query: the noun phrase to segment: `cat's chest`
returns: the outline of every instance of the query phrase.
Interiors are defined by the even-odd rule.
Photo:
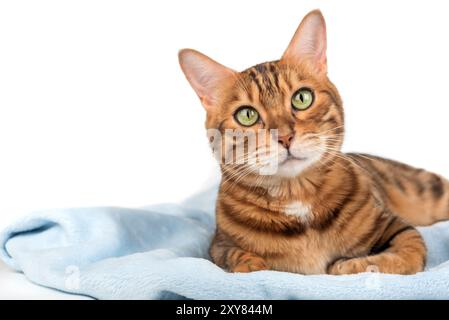
[[[290,201],[292,202],[287,202],[281,207],[280,214],[284,214],[284,215],[297,218],[300,222],[306,224],[309,222],[313,215],[312,207],[309,203],[302,201]]]
[[[302,235],[288,240],[288,246],[276,255],[264,255],[264,258],[273,270],[284,271],[305,274],[321,274],[325,273],[329,263],[335,260],[336,254],[338,255],[338,247],[332,239],[327,237],[322,234],[312,233],[306,233]],[[280,241],[275,241],[271,244],[276,246],[276,242],[280,243]]]
[[[283,203],[279,208],[278,214],[294,219],[305,226],[305,229],[297,233],[274,233],[267,237],[267,235],[262,233],[252,237],[250,245],[254,251],[264,257],[272,269],[276,270],[307,274],[318,274],[325,273],[329,263],[335,259],[339,254],[339,244],[338,240],[332,233],[319,231],[308,227],[314,218],[314,208],[310,203],[303,201],[296,200]]]

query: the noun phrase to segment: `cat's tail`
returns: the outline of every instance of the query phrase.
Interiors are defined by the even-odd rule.
[[[349,154],[353,158],[361,165],[372,175],[374,180],[385,193],[387,203],[393,213],[398,215],[411,224],[417,226],[429,225],[439,221],[449,220],[449,181],[440,175],[421,169],[416,168],[399,162],[365,154]]]

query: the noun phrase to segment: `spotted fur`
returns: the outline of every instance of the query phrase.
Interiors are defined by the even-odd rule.
[[[449,182],[441,176],[394,161],[363,154],[345,154],[340,151],[344,132],[344,117],[342,101],[336,87],[328,80],[325,54],[325,23],[320,11],[313,11],[304,18],[287,50],[279,61],[262,63],[241,72],[231,70],[195,51],[187,49],[180,52],[181,67],[207,110],[206,128],[250,130],[240,126],[232,116],[239,106],[250,105],[257,109],[261,119],[252,129],[278,129],[281,135],[292,134],[297,141],[303,139],[308,143],[324,143],[318,159],[301,168],[301,172],[290,177],[273,175],[262,176],[254,172],[239,174],[240,167],[221,164],[222,178],[216,206],[217,230],[210,249],[210,255],[216,264],[231,272],[247,272],[267,269],[308,274],[348,274],[373,270],[388,273],[411,274],[424,270],[426,256],[425,244],[414,226],[431,224],[449,218]],[[298,113],[292,109],[290,101],[295,91],[304,87],[312,89],[314,94],[314,106]]]

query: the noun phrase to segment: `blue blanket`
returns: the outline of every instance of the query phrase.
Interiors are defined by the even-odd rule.
[[[27,216],[0,233],[1,258],[11,267],[24,273],[28,279],[35,283],[67,292],[85,295],[101,299],[174,299],[178,298],[201,299],[449,299],[449,226],[449,221],[420,229],[429,248],[427,269],[423,272],[410,276],[392,275],[372,273],[344,276],[316,275],[311,276],[271,271],[263,271],[246,274],[233,274],[225,272],[210,261],[207,252],[214,229],[214,203],[216,188],[192,198],[179,205],[158,205],[143,209],[107,208],[84,208],[40,211]]]

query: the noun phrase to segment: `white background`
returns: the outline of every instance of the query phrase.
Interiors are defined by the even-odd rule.
[[[209,182],[217,168],[208,149],[204,128],[205,113],[181,72],[177,60],[177,51],[184,47],[192,47],[239,71],[260,62],[279,58],[303,16],[311,9],[320,8],[327,19],[329,75],[339,89],[345,103],[347,124],[347,138],[344,149],[348,151],[363,151],[393,158],[449,176],[449,119],[448,82],[449,66],[449,4],[445,1],[244,1],[240,0],[214,1],[16,1],[0,1],[0,229],[23,213],[41,208],[102,205],[139,206],[155,202],[180,201]]]

